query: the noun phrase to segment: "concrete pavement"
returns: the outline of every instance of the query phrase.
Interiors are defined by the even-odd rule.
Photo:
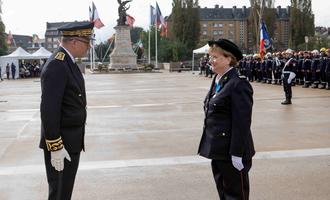
[[[130,200],[183,200],[218,199],[211,171],[209,161],[196,155],[200,138],[203,118],[202,103],[211,80],[190,72],[180,73],[161,73],[129,74],[89,74],[85,75],[88,100],[88,115],[86,131],[86,152],[82,153],[80,166],[72,199],[87,200],[91,199]],[[252,83],[255,92],[252,128],[257,154],[254,160],[250,175],[251,189],[251,199],[262,200],[296,199],[317,200],[329,199],[330,193],[330,91],[315,89],[304,89],[300,87],[293,87],[293,105],[285,106],[280,104],[284,95],[282,87],[257,83]],[[0,200],[32,199],[39,200],[47,198],[47,186],[42,153],[38,148],[40,125],[39,105],[40,101],[40,83],[38,79],[24,79],[0,82]]]

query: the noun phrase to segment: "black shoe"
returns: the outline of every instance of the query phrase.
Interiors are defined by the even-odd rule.
[[[290,99],[286,99],[286,100],[280,103],[283,105],[287,105],[292,104],[291,100]]]

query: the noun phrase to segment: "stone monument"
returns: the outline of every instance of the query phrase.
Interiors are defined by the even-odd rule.
[[[133,0],[127,0],[122,2],[121,0],[117,0],[119,4],[118,10],[119,18],[117,21],[117,26],[113,28],[116,30],[115,39],[115,47],[111,54],[110,55],[110,60],[109,69],[115,69],[113,70],[123,69],[127,70],[128,69],[136,69],[137,67],[137,56],[132,49],[130,32],[130,28],[126,23],[126,16],[127,16],[126,12],[129,8],[130,7],[125,5]]]

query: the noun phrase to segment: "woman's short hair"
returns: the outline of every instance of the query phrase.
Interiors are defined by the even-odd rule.
[[[231,53],[230,52],[225,50],[218,46],[214,44],[213,45],[209,47],[209,53],[213,52],[217,52],[220,53],[226,57],[230,57],[231,58],[230,65],[231,66],[236,66],[238,62],[237,61],[236,57]]]

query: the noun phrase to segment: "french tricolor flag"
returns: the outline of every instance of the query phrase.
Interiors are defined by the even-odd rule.
[[[89,11],[90,19],[91,22],[94,22],[94,26],[99,29],[105,25],[101,22],[101,21],[99,17],[98,12],[95,6],[94,2],[92,2],[92,7],[89,7]]]
[[[261,25],[260,32],[260,52],[259,50],[261,58],[263,58],[266,53],[266,50],[269,49],[272,45],[271,46],[271,41],[269,35],[267,31],[266,25],[265,24],[263,20]]]

